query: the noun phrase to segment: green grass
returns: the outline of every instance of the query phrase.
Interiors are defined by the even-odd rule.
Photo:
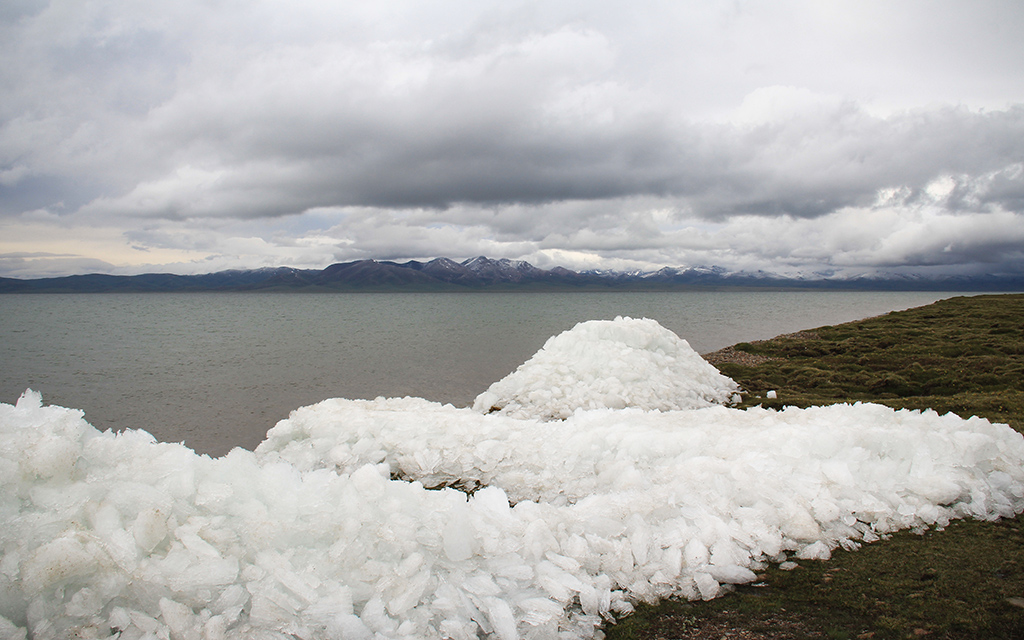
[[[782,338],[754,343],[741,343],[736,349],[778,359],[751,368],[727,363],[719,368],[746,389],[745,406],[760,404],[767,407],[804,406],[869,400],[898,408],[931,409],[968,416],[975,414],[1024,429],[1024,295],[1003,295],[948,299],[927,306],[847,324],[813,329],[816,338]],[[777,390],[777,400],[763,399],[766,391]]]
[[[828,562],[803,561],[797,570],[766,569],[758,586],[742,586],[734,593],[706,603],[668,601],[656,606],[641,606],[634,615],[606,628],[609,640],[722,637],[731,628],[768,638],[950,638],[1024,638],[1024,516],[996,522],[957,521],[942,531],[930,531],[921,536],[906,531],[853,552],[836,552]],[[877,402],[897,408],[926,409],[985,417],[1024,432],[1024,295],[988,295],[944,300],[931,305],[843,325],[816,328],[799,336],[736,345],[735,349],[775,359],[756,366],[725,364],[718,367],[746,390],[742,406],[804,406],[861,401]],[[777,390],[777,400],[764,399],[768,390]]]

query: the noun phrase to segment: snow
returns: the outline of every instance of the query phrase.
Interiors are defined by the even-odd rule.
[[[765,563],[827,559],[836,548],[852,549],[903,528],[943,527],[955,518],[1007,518],[1024,510],[1024,438],[1005,425],[932,412],[897,411],[871,404],[741,411],[723,405],[737,389],[654,322],[619,319],[610,323],[584,323],[551,341],[529,362],[489,391],[505,403],[502,410],[457,408],[416,398],[334,399],[298,409],[272,429],[255,452],[237,449],[216,460],[136,430],[99,433],[75,410],[46,405],[30,390],[13,406],[0,403],[0,631],[4,637],[235,638],[591,638],[604,621],[630,611],[634,603],[674,596],[710,599],[753,579]],[[522,392],[555,381],[572,402]],[[610,406],[608,377],[617,379],[624,407]]]

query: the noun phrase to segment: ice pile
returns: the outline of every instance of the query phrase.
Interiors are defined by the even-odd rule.
[[[729,401],[738,390],[738,385],[700,357],[685,341],[652,319],[619,318],[612,321],[591,321],[578,324],[572,329],[549,339],[537,353],[514,372],[494,384],[475,400],[474,409],[484,412],[495,412],[517,418],[566,419],[576,410],[635,408],[666,411],[700,408]]]
[[[374,638],[590,638],[604,620],[630,610],[633,602],[668,597],[713,598],[730,584],[748,582],[767,561],[826,558],[838,547],[851,549],[898,529],[942,526],[955,518],[1009,517],[1024,510],[1024,438],[1004,425],[930,412],[895,411],[875,404],[741,411],[721,406],[669,411],[595,409],[574,411],[561,423],[484,413],[415,399],[331,400],[297,410],[276,426],[255,452],[237,449],[215,460],[179,445],[155,442],[146,432],[99,433],[75,410],[43,405],[38,394],[27,391],[15,406],[0,404],[0,637],[152,639],[281,638],[367,640]]]

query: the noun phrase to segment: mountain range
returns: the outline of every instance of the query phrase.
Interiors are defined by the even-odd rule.
[[[587,271],[579,272],[560,267],[544,270],[520,260],[494,259],[481,256],[459,262],[443,257],[424,262],[416,261],[398,262],[365,260],[333,264],[321,270],[283,267],[248,270],[231,270],[199,275],[180,275],[160,273],[125,276],[94,274],[35,279],[0,278],[0,293],[145,292],[196,291],[271,291],[347,292],[507,290],[677,290],[695,288],[754,288],[977,291],[1024,291],[1024,275],[931,277],[897,275],[845,278],[823,276],[789,277],[767,272],[732,272],[720,267],[665,268],[648,272]]]

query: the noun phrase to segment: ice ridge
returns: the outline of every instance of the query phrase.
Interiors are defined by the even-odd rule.
[[[751,579],[770,561],[827,559],[836,548],[852,549],[900,529],[942,527],[957,518],[997,519],[1024,512],[1024,437],[1000,423],[865,404],[741,411],[702,399],[698,408],[579,406],[553,422],[550,410],[528,419],[443,405],[416,398],[334,399],[298,409],[273,428],[255,452],[237,449],[220,458],[197,455],[183,445],[157,442],[144,431],[98,432],[76,410],[44,405],[39,394],[29,391],[14,406],[0,403],[0,635],[13,638],[226,639],[572,638],[593,638],[602,623],[630,611],[634,603],[674,596],[706,600]],[[649,345],[654,326],[616,319],[617,339]],[[475,487],[470,496],[449,486]]]

